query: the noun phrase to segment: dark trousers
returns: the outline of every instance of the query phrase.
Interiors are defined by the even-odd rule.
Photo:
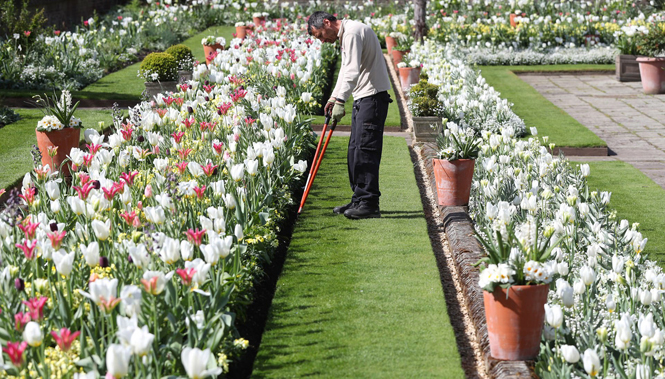
[[[349,142],[347,160],[350,185],[353,192],[352,202],[364,204],[373,207],[379,207],[379,198],[381,194],[379,190],[379,169],[382,152],[384,127],[389,105],[392,101],[388,93],[384,91],[374,95],[355,100],[353,104],[351,136]]]

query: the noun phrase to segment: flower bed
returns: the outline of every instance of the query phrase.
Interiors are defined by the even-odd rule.
[[[476,167],[469,211],[477,225],[477,230],[504,233],[511,228],[522,245],[532,245],[534,241],[558,243],[550,259],[539,268],[550,287],[545,329],[536,368],[538,375],[544,378],[580,377],[597,376],[611,378],[651,378],[663,374],[662,355],[664,317],[661,293],[665,287],[665,275],[657,264],[649,259],[645,247],[647,241],[638,230],[639,226],[619,219],[608,209],[611,193],[590,191],[584,178],[589,174],[588,167],[575,168],[562,156],[552,156],[546,148],[547,139],[516,140],[514,130],[508,127],[497,130],[488,130],[481,124],[472,124],[482,138],[481,151]],[[422,61],[427,72],[463,71],[470,69],[456,62],[454,51],[429,43],[425,47]],[[517,279],[508,267],[502,280],[492,276],[481,277],[482,286],[492,282],[507,284]],[[452,73],[436,84],[443,86],[456,86],[456,75]],[[520,251],[513,251],[509,263],[520,258]],[[447,59],[435,57],[442,52]],[[540,225],[542,233],[537,233],[536,225]]]
[[[86,130],[87,148],[71,150],[74,176],[70,187],[47,167],[37,167],[24,178],[21,198],[24,206],[7,209],[0,222],[2,267],[0,278],[3,294],[0,300],[0,324],[6,361],[0,368],[11,376],[71,377],[80,372],[91,378],[105,374],[115,377],[159,377],[173,375],[197,378],[219,375],[248,344],[233,327],[252,298],[252,286],[277,245],[276,232],[292,200],[292,193],[307,165],[305,161],[313,142],[308,121],[302,121],[296,110],[302,97],[292,95],[310,88],[319,78],[321,43],[302,38],[304,31],[284,29],[270,32],[277,40],[259,36],[253,41],[219,53],[209,73],[199,68],[197,80],[181,87],[180,91],[133,107],[128,120],[116,119],[109,137]],[[274,76],[273,83],[286,84],[294,91],[255,85]],[[261,59],[270,60],[277,70],[270,71]],[[287,59],[297,52],[306,60]]]

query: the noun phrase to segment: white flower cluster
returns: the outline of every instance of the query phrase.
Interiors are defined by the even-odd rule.
[[[36,130],[46,132],[52,131],[61,130],[65,127],[55,116],[51,115],[46,115],[38,122]]]
[[[509,284],[514,282],[515,271],[509,263],[503,263],[498,265],[494,264],[491,264],[480,273],[479,286],[484,289],[488,288],[492,288],[496,285],[505,284]]]
[[[577,47],[557,48],[540,51],[531,49],[519,50],[511,48],[493,48],[477,47],[475,48],[463,48],[459,49],[461,53],[465,55],[465,60],[468,64],[485,65],[543,65],[566,64],[609,64],[614,62],[617,52],[615,49],[606,47],[602,48],[592,48],[590,49]]]
[[[511,109],[511,105],[492,88],[479,73],[468,66],[453,46],[442,45],[428,39],[423,45],[417,43],[413,45],[410,54],[413,59],[423,63],[423,70],[428,74],[428,82],[439,87],[438,98],[444,109],[443,117],[465,128],[471,128],[478,132],[485,131],[500,133],[510,130],[518,136],[524,135],[526,131],[524,123]]]

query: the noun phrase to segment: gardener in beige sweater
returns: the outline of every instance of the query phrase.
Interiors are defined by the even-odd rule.
[[[353,95],[352,129],[348,149],[347,161],[349,178],[353,196],[348,204],[333,208],[335,214],[344,214],[347,218],[358,219],[382,217],[379,210],[379,168],[382,152],[384,125],[391,99],[387,91],[391,86],[385,62],[378,38],[372,29],[363,23],[351,20],[339,20],[329,13],[318,11],[310,16],[308,22],[308,33],[323,42],[330,43],[340,40],[342,62],[336,85],[324,109],[325,114],[331,114],[336,121],[340,121],[345,114],[344,105],[348,98]]]

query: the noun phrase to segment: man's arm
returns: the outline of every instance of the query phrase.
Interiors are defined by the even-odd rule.
[[[362,41],[360,35],[356,34],[345,34],[343,43],[342,62],[336,85],[333,91],[332,96],[340,100],[345,101],[348,99],[356,85],[359,77],[362,51]]]

